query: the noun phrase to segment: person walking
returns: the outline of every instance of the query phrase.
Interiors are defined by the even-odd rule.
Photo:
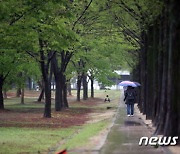
[[[134,105],[136,98],[136,93],[133,87],[129,86],[128,86],[126,91],[125,92],[125,96],[124,100],[126,105],[127,105],[127,116],[134,116]]]

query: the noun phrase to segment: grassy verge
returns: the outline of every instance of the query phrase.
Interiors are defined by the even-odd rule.
[[[5,154],[27,153],[41,153],[47,151],[47,149],[54,145],[55,144],[59,141],[73,134],[77,128],[60,129],[58,130],[48,129],[28,128],[15,128],[12,127],[8,128],[0,128],[0,153]]]
[[[68,140],[64,144],[60,145],[58,149],[56,150],[58,151],[64,149],[72,150],[72,149],[86,145],[90,138],[96,135],[102,130],[106,128],[108,124],[108,121],[103,121],[99,122],[90,124],[84,125],[79,132],[80,133],[78,133],[74,135]]]
[[[112,121],[111,117],[108,119],[102,120],[97,122],[84,125],[81,129],[80,132],[72,136],[72,138],[68,139],[66,142],[66,143],[60,145],[57,149],[57,151],[59,151],[65,149],[72,150],[77,149],[83,147],[87,147],[87,145],[89,145],[90,138],[91,138],[98,135],[99,133],[100,132],[109,126],[110,122]],[[109,96],[111,100],[111,102],[103,103],[96,106],[89,107],[95,111],[95,113],[106,113],[107,111],[107,107],[111,107],[112,111],[113,110],[118,108],[118,103],[120,95],[120,92],[118,91],[110,90],[107,92],[104,92],[103,90],[99,91],[96,91],[96,95],[100,98],[104,98],[108,92]],[[98,118],[97,116],[96,118]]]
[[[4,154],[9,153],[7,154],[26,153],[45,153],[53,147],[57,150],[65,148],[70,149],[85,145],[91,137],[96,136],[99,132],[107,127],[109,123],[109,120],[102,120],[97,122],[74,127],[64,128],[35,128],[5,127],[0,127],[0,153]],[[44,105],[43,103],[33,103],[37,99],[31,98],[25,98],[25,105],[20,104],[20,98],[11,98],[6,100],[5,101],[5,108],[12,111],[25,113],[30,113],[34,112],[34,113],[43,111]],[[119,95],[119,91],[106,91],[100,90],[102,91],[96,91],[95,95],[96,97],[104,99],[107,93],[112,101],[104,104],[102,100],[100,100],[99,105],[93,106],[86,106],[82,104],[72,104],[71,108],[76,109],[76,107],[79,112],[79,107],[86,108],[90,108],[96,113],[107,113],[107,107],[117,108],[117,103]],[[66,141],[62,145],[62,141]],[[52,107],[54,109],[54,103]],[[57,147],[57,143],[60,145]]]

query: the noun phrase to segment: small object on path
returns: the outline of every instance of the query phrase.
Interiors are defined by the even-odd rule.
[[[106,97],[104,101],[105,103],[106,101],[110,102],[110,99],[108,95],[106,95]]]
[[[107,109],[111,109],[113,107],[109,107],[108,105]]]
[[[68,154],[66,149],[62,150],[56,153],[57,154]]]

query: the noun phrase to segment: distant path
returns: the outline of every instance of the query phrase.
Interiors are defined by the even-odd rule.
[[[164,151],[160,146],[160,148],[156,148],[149,146],[140,146],[138,145],[140,137],[145,136],[149,136],[151,135],[150,132],[138,115],[136,115],[136,112],[134,117],[127,117],[126,114],[126,109],[123,100],[121,100],[119,105],[119,109],[114,124],[111,129],[104,144],[99,153],[102,154],[169,154],[169,153]]]

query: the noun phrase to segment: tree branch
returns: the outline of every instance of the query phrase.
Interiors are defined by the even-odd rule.
[[[113,2],[116,4],[117,4],[129,14],[136,20],[138,20],[142,17],[139,16],[139,14],[137,14],[134,10],[130,8],[121,0],[118,4],[118,2]],[[138,17],[140,18],[137,18]]]
[[[25,14],[21,14],[23,15],[20,15],[16,18],[11,20],[9,24],[11,26],[12,25],[23,17]]]
[[[47,66],[49,69],[49,64],[54,56],[56,52],[55,50],[52,54],[52,50],[50,53],[51,55],[48,56],[48,59]]]
[[[9,25],[13,25],[14,24],[22,18],[27,14],[29,14],[29,12],[31,12],[36,9],[38,9],[38,6],[37,8],[38,5],[35,5],[30,8],[26,10],[28,11],[25,11],[20,14],[19,15],[15,13],[15,15],[18,15],[17,18],[12,19],[9,24]],[[42,7],[44,3],[45,5],[46,1],[43,1],[43,4],[42,2],[40,7]]]
[[[90,0],[89,4],[86,6],[82,13],[79,17],[74,23],[72,29],[73,31],[75,27],[78,22],[83,16],[88,9],[92,2],[92,0]]]
[[[3,82],[5,80],[11,71],[12,70],[8,71],[6,75],[3,77]]]
[[[73,56],[73,52],[69,53],[69,51],[65,57],[65,62],[63,71],[65,71],[68,64],[72,56]]]
[[[42,62],[37,58],[38,57],[29,51],[25,51],[27,54],[36,59],[37,60],[35,61]]]

